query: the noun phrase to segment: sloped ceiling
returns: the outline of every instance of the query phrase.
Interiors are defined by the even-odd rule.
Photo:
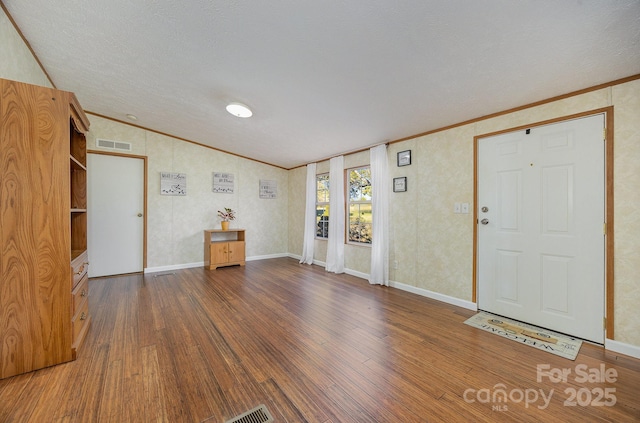
[[[265,1],[205,0],[174,1],[164,0],[56,0],[2,1],[57,87],[75,92],[85,110],[125,122],[127,113],[138,116],[138,125],[288,169],[343,153],[394,140],[640,73],[640,0],[382,0],[320,1],[278,0]],[[235,100],[251,106],[255,116],[244,120],[227,114],[225,105]]]

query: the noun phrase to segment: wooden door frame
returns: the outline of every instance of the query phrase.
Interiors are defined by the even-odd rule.
[[[137,155],[115,152],[92,150],[87,150],[87,154],[96,154],[119,157],[126,158],[139,159],[143,160],[143,168],[144,166],[143,175],[143,267],[142,271],[143,273],[147,266],[147,184],[147,175],[148,171],[147,156]]]
[[[605,118],[605,205],[605,317],[605,339],[614,339],[614,182],[614,172],[613,168],[614,162],[614,106],[607,107],[565,116],[521,126],[514,127],[490,133],[474,136],[474,187],[473,202],[474,206],[473,215],[473,241],[472,286],[472,302],[477,303],[477,294],[478,286],[477,273],[478,259],[477,254],[478,240],[478,145],[480,139],[486,138],[506,133],[573,120],[580,118],[603,114]]]

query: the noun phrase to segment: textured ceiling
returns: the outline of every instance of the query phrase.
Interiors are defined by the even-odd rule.
[[[640,0],[377,0],[327,1],[275,0],[268,1],[204,0],[105,0],[2,0],[7,9],[58,88],[75,92],[85,110],[126,122],[126,113],[138,116],[136,124],[250,158],[287,168],[398,139],[640,73]],[[245,103],[255,111],[251,119],[240,119],[227,114],[224,106],[233,100]]]

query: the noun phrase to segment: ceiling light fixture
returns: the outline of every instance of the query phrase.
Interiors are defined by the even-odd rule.
[[[235,102],[227,105],[226,110],[231,114],[237,117],[246,118],[251,117],[253,113],[249,108],[249,107],[245,105],[240,103]]]
[[[132,114],[127,114],[126,117],[131,120],[136,121],[138,119],[137,116],[136,116]]]

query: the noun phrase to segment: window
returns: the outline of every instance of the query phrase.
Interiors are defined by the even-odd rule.
[[[329,174],[316,175],[316,237],[327,239],[328,237],[329,213]]]
[[[371,201],[372,197],[371,176],[371,171],[369,166],[348,170],[349,179],[348,194],[348,242],[367,244],[371,244],[372,240],[372,208]]]

